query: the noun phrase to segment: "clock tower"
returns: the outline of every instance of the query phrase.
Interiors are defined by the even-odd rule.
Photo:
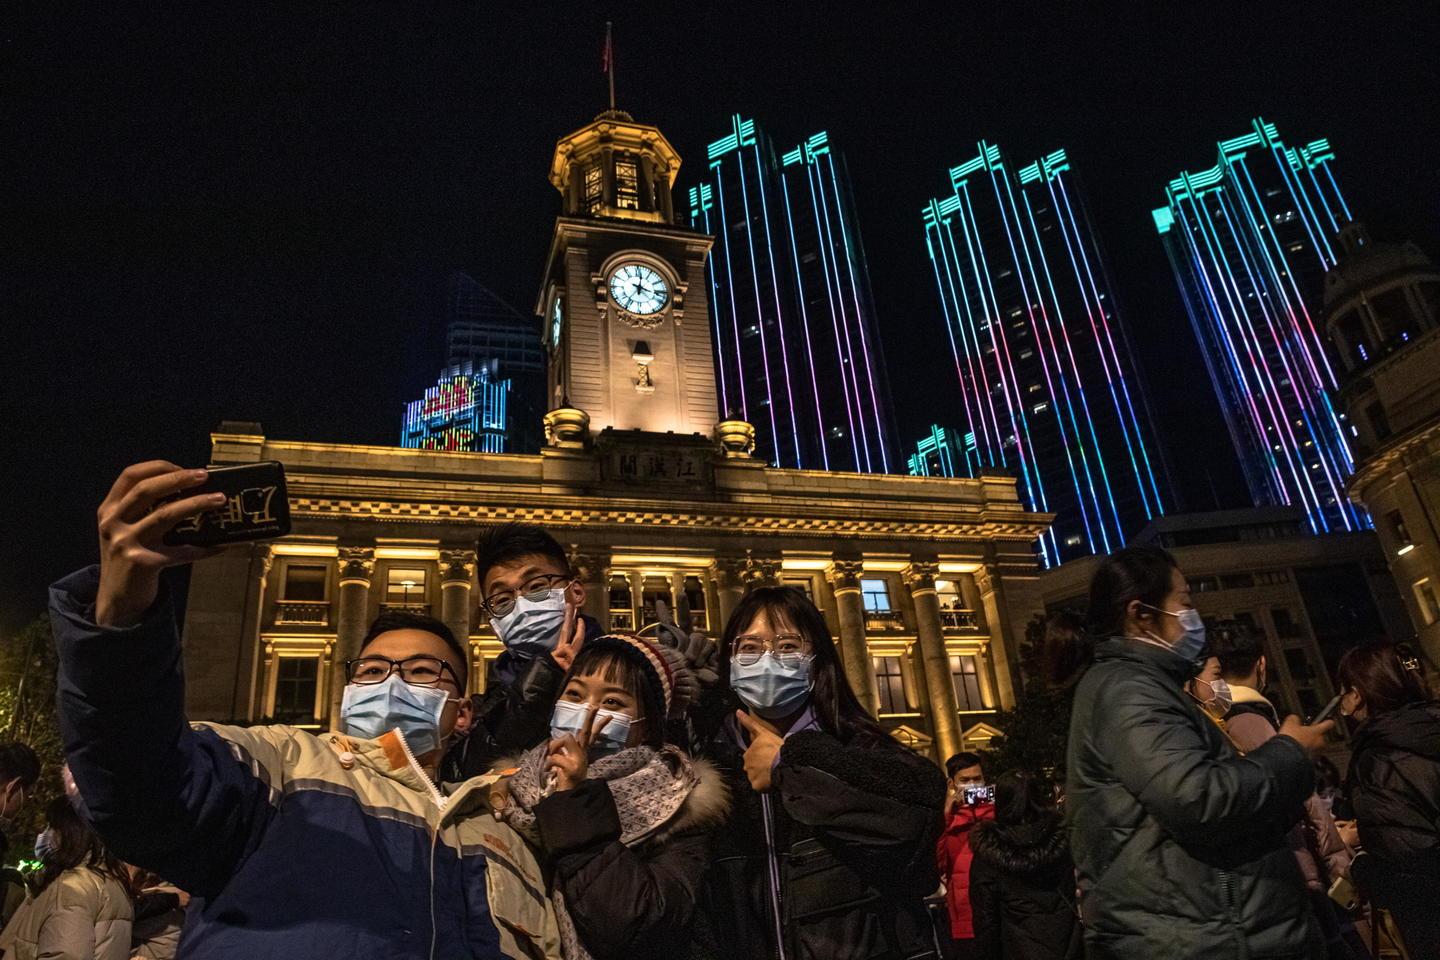
[[[548,176],[563,198],[563,213],[557,220],[535,311],[544,319],[549,409],[573,422],[577,410],[588,416],[589,428],[710,435],[719,419],[704,269],[713,238],[674,223],[671,193],[681,159],[657,127],[636,123],[628,113],[612,109],[558,141]]]

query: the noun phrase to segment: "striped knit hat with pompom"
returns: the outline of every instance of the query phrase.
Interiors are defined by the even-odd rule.
[[[661,691],[663,704],[667,717],[677,708],[683,709],[683,705],[676,702],[677,671],[689,672],[682,660],[677,661],[666,653],[675,653],[648,639],[633,634],[609,633],[585,642],[585,647],[603,647],[610,646],[632,650],[639,654],[638,658],[645,666],[647,675],[651,681]],[[680,686],[687,686],[685,677],[680,677]]]

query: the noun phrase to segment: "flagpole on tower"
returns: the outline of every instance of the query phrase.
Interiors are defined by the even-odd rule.
[[[616,109],[615,96],[615,78],[612,33],[612,23],[607,20],[606,29],[606,35],[603,62],[604,69],[608,76],[609,84],[609,106],[612,111]]]

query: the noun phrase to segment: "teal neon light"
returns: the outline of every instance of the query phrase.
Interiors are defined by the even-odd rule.
[[[1351,215],[1330,166],[1336,155],[1323,137],[1296,148],[1283,143],[1275,124],[1256,118],[1249,133],[1217,143],[1220,164],[1208,170],[1182,174],[1167,186],[1168,206],[1152,212],[1186,308],[1254,500],[1262,504],[1295,504],[1304,508],[1314,531],[1355,530],[1370,523],[1344,496],[1344,480],[1354,470],[1348,435],[1330,397],[1336,381],[1325,346],[1312,317],[1318,274],[1336,263],[1330,238]]]

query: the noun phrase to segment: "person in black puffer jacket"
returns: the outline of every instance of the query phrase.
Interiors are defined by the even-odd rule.
[[[722,639],[719,689],[692,715],[698,733],[695,753],[714,761],[730,782],[733,807],[729,822],[713,835],[708,868],[702,886],[696,928],[705,955],[720,958],[784,957],[788,960],[928,960],[935,957],[935,935],[924,901],[939,885],[934,850],[941,831],[946,782],[940,768],[894,741],[862,708],[845,679],[822,615],[799,589],[784,587],[761,587],[748,594],[733,613]]]
[[[1193,676],[1205,643],[1204,626],[1192,604],[1185,579],[1167,551],[1139,545],[1114,553],[1100,565],[1091,583],[1090,617],[1095,634],[1110,637],[1097,645],[1096,662],[1077,687],[1068,746],[1066,812],[1079,887],[1087,957],[1183,960],[1310,958],[1322,949],[1296,861],[1285,841],[1314,785],[1310,754],[1321,747],[1332,720],[1309,728],[1289,717],[1277,736],[1243,756],[1181,686]]]
[[[531,524],[507,523],[485,529],[477,540],[476,551],[481,614],[488,620],[506,649],[490,663],[484,692],[472,695],[473,712],[467,728],[461,728],[441,764],[440,780],[457,783],[486,773],[502,757],[523,752],[548,739],[551,711],[560,693],[563,676],[585,641],[601,635],[599,624],[579,612],[586,592],[561,545],[545,529]]]
[[[973,856],[970,878],[970,892],[975,928],[975,957],[979,960],[1077,960],[1082,954],[1082,937],[1075,904],[1074,870],[1063,825],[1054,804],[1051,784],[1023,771],[1010,771],[998,778],[995,787],[995,820],[978,823],[970,836]]]
[[[1353,648],[1342,657],[1337,672],[1342,695],[1340,712],[1361,722],[1354,738],[1347,783],[1349,800],[1355,814],[1361,851],[1351,865],[1351,877],[1358,887],[1378,905],[1391,911],[1412,958],[1440,956],[1440,915],[1435,908],[1435,892],[1440,886],[1440,703],[1429,698],[1419,658],[1402,647],[1382,643]]]

